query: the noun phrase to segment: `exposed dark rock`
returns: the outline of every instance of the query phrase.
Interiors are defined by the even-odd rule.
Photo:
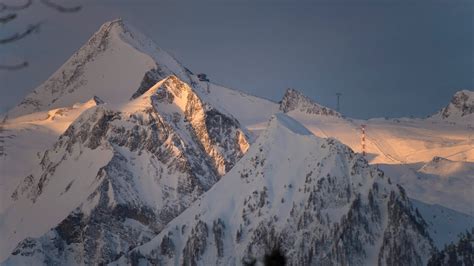
[[[283,98],[280,104],[280,110],[286,113],[296,110],[305,113],[319,115],[340,117],[341,115],[337,112],[327,107],[322,106],[318,104],[298,91],[294,89],[287,89]]]
[[[207,246],[208,236],[208,228],[206,223],[199,220],[195,227],[192,229],[191,234],[186,243],[185,247],[183,251],[183,265],[195,266],[200,259],[201,255],[204,254],[205,250]]]
[[[136,92],[131,96],[131,100],[138,98],[140,96],[153,86],[158,82],[163,79],[167,76],[167,73],[165,72],[157,65],[155,68],[150,70],[145,73],[143,78]]]
[[[212,231],[213,229],[215,243],[216,245],[218,257],[223,257],[224,253],[224,242],[225,232],[224,234],[225,227],[224,222],[220,219],[216,220],[218,221],[214,221]]]

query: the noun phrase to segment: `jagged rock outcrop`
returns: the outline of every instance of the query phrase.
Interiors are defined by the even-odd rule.
[[[447,106],[443,108],[437,113],[430,117],[432,119],[439,119],[448,121],[453,122],[464,122],[473,123],[474,117],[474,91],[466,90],[462,90],[455,93],[452,98],[450,102]]]
[[[93,107],[84,112],[61,136],[52,148],[44,153],[35,172],[25,178],[13,196],[18,201],[30,201],[33,205],[40,205],[47,201],[54,207],[51,197],[59,196],[72,202],[63,203],[73,210],[51,230],[39,238],[28,237],[17,246],[7,263],[26,262],[50,264],[97,264],[110,262],[130,249],[149,240],[163,229],[165,225],[182,212],[205,191],[217,182],[221,176],[231,169],[247,150],[248,146],[247,138],[238,121],[203,100],[191,87],[173,75],[161,81],[140,96],[123,106],[118,107],[103,105]],[[81,165],[90,168],[84,173],[68,172],[71,164]],[[164,239],[162,252],[171,256],[173,252],[173,243]],[[102,164],[93,163],[97,157],[105,158]],[[213,230],[218,234],[219,227],[208,229]],[[199,242],[195,244],[191,242],[190,250]],[[203,228],[196,228],[200,232],[204,233]],[[64,187],[57,186],[64,183]]]
[[[266,254],[282,254],[290,265],[397,265],[396,259],[400,259],[404,265],[420,265],[426,262],[432,249],[432,241],[427,234],[424,221],[412,207],[402,188],[391,184],[381,171],[368,165],[364,159],[336,140],[316,138],[297,122],[283,114],[278,114],[272,120],[269,126],[235,167],[198,201],[170,223],[157,237],[145,244],[132,250],[114,263],[120,265],[131,264],[165,265],[172,264],[195,265],[228,265],[262,261]],[[174,246],[168,256],[163,256],[160,250],[167,249]]]
[[[331,116],[336,117],[342,117],[339,113],[327,107],[318,104],[298,91],[294,89],[287,89],[282,100],[280,104],[280,111],[287,113],[293,111],[297,111],[308,114],[315,115]]]

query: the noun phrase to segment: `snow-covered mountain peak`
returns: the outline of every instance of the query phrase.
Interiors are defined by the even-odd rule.
[[[93,34],[86,44],[90,48],[101,49],[105,49],[108,41],[110,41],[113,36],[117,37],[121,34],[129,31],[125,29],[125,22],[121,19],[117,19],[110,21],[106,22],[100,27],[98,31]]]
[[[280,110],[286,113],[296,111],[303,113],[315,115],[331,116],[336,117],[342,117],[339,113],[327,107],[320,105],[297,90],[291,88],[286,91],[282,100],[280,104]]]
[[[31,93],[18,105],[8,112],[8,119],[35,112],[70,106],[78,102],[84,102],[96,95],[101,98],[104,102],[112,104],[122,104],[146,91],[157,82],[171,75],[175,75],[185,82],[191,84],[193,78],[189,71],[185,68],[170,55],[161,49],[151,40],[137,30],[130,24],[119,19],[105,23],[73,56],[46,81]]]
[[[11,195],[13,210],[7,217],[8,223],[17,228],[18,221],[26,219],[20,226],[25,229],[20,233],[6,232],[9,242],[2,243],[3,253],[10,251],[18,241],[23,240],[17,247],[17,254],[28,254],[30,245],[35,245],[36,255],[41,256],[40,261],[71,262],[65,264],[97,264],[109,261],[120,253],[144,241],[161,230],[166,224],[185,209],[205,191],[212,187],[243,155],[249,147],[246,134],[237,120],[199,96],[196,90],[175,76],[171,75],[157,83],[139,96],[122,104],[100,104],[101,98],[95,97],[88,101],[91,105],[74,120],[51,147],[40,154],[33,171],[24,178]],[[97,234],[87,228],[105,231],[112,236],[99,245],[93,240],[91,245],[72,248],[64,253],[62,258],[57,258],[56,253],[61,252],[63,243],[87,241],[64,233],[62,225],[75,228],[87,239],[95,239]],[[40,211],[46,208],[55,209],[55,216],[49,217],[33,227],[33,220],[28,217],[31,208]],[[32,236],[31,227],[35,230],[34,235],[42,237],[34,239],[25,237]],[[59,242],[51,242],[51,235],[56,235]],[[88,169],[79,171],[67,171],[83,167]],[[25,256],[29,260],[35,260],[34,256]],[[57,196],[66,200],[57,202]],[[75,256],[84,252],[89,255]],[[114,219],[105,218],[104,214]]]
[[[452,114],[450,114],[448,109],[450,108],[459,111],[459,114],[462,116],[468,115],[474,113],[474,91],[464,90],[455,93],[449,105],[443,113],[443,117],[447,117]]]
[[[461,122],[474,123],[474,91],[466,90],[462,90],[455,93],[452,98],[449,104],[431,117],[432,118],[446,120],[452,122]]]

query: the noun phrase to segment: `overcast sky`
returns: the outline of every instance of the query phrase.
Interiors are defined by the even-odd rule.
[[[286,88],[296,88],[320,103],[335,108],[336,92],[342,92],[341,110],[345,115],[360,118],[376,117],[425,116],[436,111],[446,104],[456,90],[474,88],[474,2],[454,0],[444,1],[410,0],[390,1],[343,0],[327,1],[189,1],[185,2],[165,1],[82,0],[83,9],[77,14],[59,14],[36,3],[28,11],[21,13],[18,20],[7,27],[1,26],[0,37],[31,22],[41,20],[46,22],[40,32],[12,45],[0,46],[0,60],[29,59],[31,66],[25,70],[13,72],[0,72],[0,111],[8,110],[47,78],[107,20],[122,17],[146,34],[193,71],[206,73],[214,82],[277,101],[281,99]]]

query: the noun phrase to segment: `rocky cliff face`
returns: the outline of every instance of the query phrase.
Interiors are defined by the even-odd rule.
[[[20,202],[29,201],[34,205],[49,204],[50,209],[62,203],[54,203],[54,197],[71,200],[65,203],[71,211],[50,231],[38,238],[27,238],[18,245],[7,263],[23,261],[48,264],[96,264],[110,262],[128,250],[149,240],[162,230],[164,226],[183,211],[205,191],[218,181],[221,176],[231,169],[248,148],[247,137],[237,121],[204,101],[185,83],[173,76],[162,81],[139,97],[124,106],[117,107],[102,105],[93,107],[82,114],[61,136],[54,146],[43,154],[37,170],[25,178],[12,197]],[[69,164],[80,164],[91,169],[85,173],[67,172]],[[92,161],[99,157],[106,157],[102,164],[94,165]],[[57,184],[66,184],[62,188]]]
[[[452,112],[459,113],[460,117],[464,116],[469,115],[474,113],[474,92],[465,90],[466,91],[460,91],[455,94],[452,99],[449,105],[441,111],[442,116],[443,118],[447,118],[454,114]]]
[[[134,249],[113,264],[138,264],[165,265],[172,264],[195,265],[224,265],[250,263],[263,260],[264,256],[278,250],[285,257],[289,265],[376,265],[420,265],[426,262],[432,248],[432,242],[426,231],[426,224],[413,208],[402,188],[391,184],[389,179],[378,169],[368,166],[365,160],[345,146],[334,140],[316,138],[295,121],[280,113],[271,122],[267,131],[263,133],[249,151],[230,172],[199,200],[174,220],[156,237],[144,245]]]
[[[331,116],[336,117],[342,117],[339,113],[327,107],[322,106],[318,104],[298,91],[294,89],[288,89],[285,94],[280,104],[280,111],[287,113],[293,111],[298,111],[306,114],[315,115]]]

